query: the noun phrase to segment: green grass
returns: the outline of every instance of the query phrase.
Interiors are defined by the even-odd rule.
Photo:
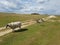
[[[39,15],[35,15],[25,14],[16,14],[4,13],[0,13],[0,27],[4,26],[8,23],[16,21],[23,21],[32,19],[36,19],[41,18],[46,16]]]
[[[1,37],[0,38],[0,45],[60,45],[60,22],[45,22],[43,23],[37,24],[39,23],[37,23],[33,25],[29,26],[23,29],[27,29],[25,31],[17,32],[13,32],[8,34]],[[23,14],[16,14],[4,13],[0,13],[0,27],[5,26],[7,23],[15,21],[23,21],[32,19],[36,19],[41,18],[46,16],[39,15],[35,15]],[[55,19],[53,20],[60,20],[60,16],[56,16],[59,18]]]
[[[28,28],[28,30],[20,32],[13,32],[4,36],[0,37],[0,45],[60,45],[60,22],[43,22],[45,23],[37,24],[37,23],[33,25],[26,27],[27,30]]]

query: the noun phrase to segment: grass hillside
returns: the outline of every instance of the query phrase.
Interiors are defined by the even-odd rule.
[[[48,22],[38,23],[40,24],[37,23],[24,28],[16,32],[12,32],[3,36],[0,37],[0,45],[60,45],[60,22],[56,21],[55,22],[51,22],[47,21]],[[32,15],[26,14],[28,15],[24,14],[23,15],[19,14],[15,14],[5,13],[1,13],[0,16],[0,27],[5,25],[10,22],[17,21],[23,21],[32,19],[36,19],[44,17],[45,17],[47,16],[39,15]],[[60,16],[57,16],[57,18],[53,20],[60,20]]]
[[[20,14],[8,13],[0,13],[0,27],[5,26],[7,23],[17,21],[23,21],[32,19],[36,19],[41,18],[46,16],[40,15],[34,15],[24,14]]]
[[[37,23],[33,25],[27,27],[23,29],[22,30],[24,31],[13,32],[4,36],[0,37],[0,45],[60,45],[60,22],[46,22],[38,24]]]

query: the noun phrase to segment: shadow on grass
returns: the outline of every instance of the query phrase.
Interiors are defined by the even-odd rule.
[[[21,29],[20,29],[13,31],[16,32],[23,32],[29,30],[25,28]]]

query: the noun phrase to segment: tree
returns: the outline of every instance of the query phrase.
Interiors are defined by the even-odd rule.
[[[39,13],[30,13],[33,15],[39,15]]]

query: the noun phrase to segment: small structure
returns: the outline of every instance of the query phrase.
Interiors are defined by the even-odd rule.
[[[10,22],[12,23],[8,23],[6,26],[6,29],[8,27],[14,30],[16,28],[20,28],[21,30],[21,22]]]

